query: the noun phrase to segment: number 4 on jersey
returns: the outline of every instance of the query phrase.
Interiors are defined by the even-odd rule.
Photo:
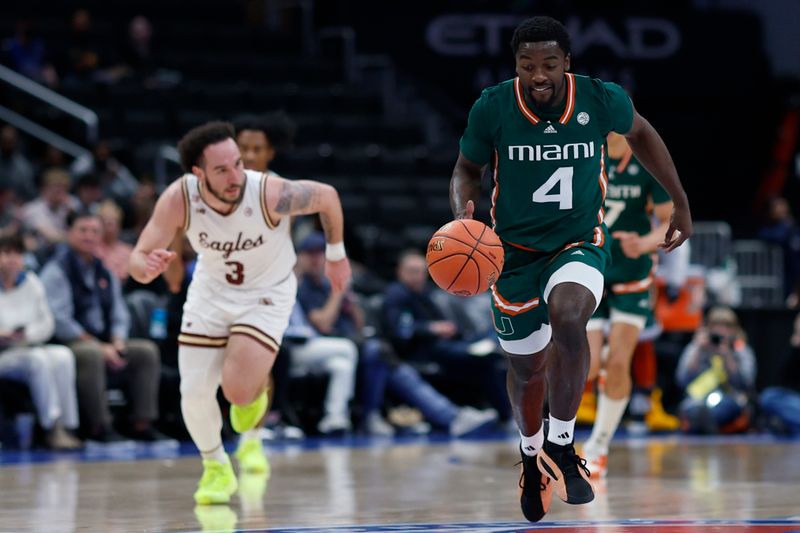
[[[557,169],[543,185],[533,192],[532,199],[533,203],[547,203],[554,202],[559,204],[559,209],[562,210],[572,209],[573,205],[572,185],[573,173],[573,167],[561,167]],[[558,185],[559,189],[557,193],[551,193]]]

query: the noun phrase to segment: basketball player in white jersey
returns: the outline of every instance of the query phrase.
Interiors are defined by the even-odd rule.
[[[290,216],[318,213],[326,236],[326,273],[334,291],[344,291],[352,275],[343,244],[343,214],[336,189],[314,181],[288,181],[274,174],[245,170],[231,124],[213,121],[189,131],[178,145],[183,167],[188,173],[171,184],[159,198],[152,216],[141,235],[130,259],[131,277],[146,284],[162,274],[177,254],[167,248],[178,231],[183,230],[199,257],[185,304],[179,341],[179,366],[181,377],[182,411],[187,428],[202,455],[204,472],[193,498],[199,504],[227,503],[237,488],[237,481],[221,440],[222,416],[215,396],[220,385],[231,406],[231,426],[241,434],[253,429],[267,410],[266,383],[295,301],[297,283],[293,271],[296,256],[290,237]]]

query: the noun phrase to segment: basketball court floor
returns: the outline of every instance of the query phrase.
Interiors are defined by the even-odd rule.
[[[353,438],[337,441],[312,440],[296,445],[268,445],[272,476],[239,476],[240,489],[229,506],[195,507],[191,496],[200,474],[200,462],[189,445],[166,449],[138,447],[112,451],[61,454],[0,452],[0,532],[64,532],[331,531],[337,532],[398,531],[459,531],[482,532],[554,530],[562,532],[774,532],[800,531],[800,441],[787,441],[765,436],[721,438],[693,438],[670,436],[615,440],[610,459],[610,476],[598,486],[594,503],[572,507],[555,498],[545,521],[532,525],[523,520],[517,501],[518,457],[516,440],[502,436],[471,441],[424,438],[374,440]]]

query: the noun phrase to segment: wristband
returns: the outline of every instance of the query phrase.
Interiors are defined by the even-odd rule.
[[[325,253],[325,257],[327,261],[335,262],[346,258],[345,246],[343,242],[339,242],[334,244],[326,243]]]

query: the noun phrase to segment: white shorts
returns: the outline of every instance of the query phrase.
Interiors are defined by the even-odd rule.
[[[212,285],[193,281],[189,287],[186,304],[184,304],[181,331],[178,339],[179,345],[210,348],[225,348],[230,334],[241,334],[249,336],[268,348],[277,352],[282,341],[297,294],[297,280],[293,273],[286,280],[268,289],[247,291],[219,291]]]

